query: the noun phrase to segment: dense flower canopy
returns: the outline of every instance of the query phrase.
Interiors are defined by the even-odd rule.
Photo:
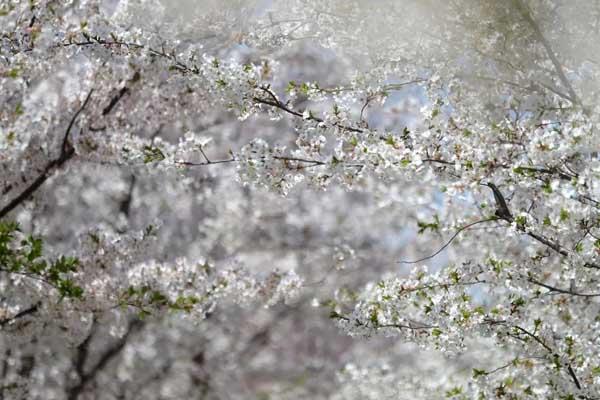
[[[600,65],[595,46],[600,40],[600,7],[590,0],[450,0],[287,0],[178,0],[0,0],[0,398],[87,399],[301,399],[465,398],[488,399],[600,399],[600,139],[599,126]]]

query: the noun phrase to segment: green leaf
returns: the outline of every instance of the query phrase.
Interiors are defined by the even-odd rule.
[[[402,137],[403,141],[405,141],[409,139],[410,137],[410,131],[406,126],[403,128]]]
[[[28,260],[29,261],[33,261],[38,258],[41,257],[42,253],[43,246],[42,241],[41,239],[32,237],[33,236],[29,236],[27,240],[28,245],[30,246],[30,250],[27,254],[26,256]]]
[[[59,280],[57,288],[62,297],[77,299],[81,299],[84,292],[82,288],[74,284],[72,280],[69,279]]]
[[[542,189],[544,193],[549,194],[550,194],[553,192],[550,181],[545,181],[542,185]]]
[[[64,273],[75,272],[78,265],[79,264],[79,260],[73,257],[67,257],[61,256],[54,264],[51,269],[55,269],[59,273]]]
[[[290,93],[295,89],[297,85],[295,81],[289,81],[286,87],[285,92],[289,94]]]
[[[451,278],[452,282],[456,284],[457,283],[460,281],[460,277],[458,272],[455,270],[454,270],[449,273],[449,277]]]
[[[144,147],[144,163],[148,163],[157,162],[163,161],[166,158],[164,154],[159,147],[151,146],[148,145]]]
[[[13,68],[8,71],[7,76],[14,79],[18,78],[20,74],[20,70],[17,68]]]
[[[527,220],[525,216],[520,215],[515,218],[515,222],[518,228],[522,229],[526,226]]]
[[[332,310],[329,315],[329,318],[334,319],[343,319],[344,317],[340,314],[335,311]]]
[[[89,236],[96,245],[100,244],[100,238],[96,234],[90,233],[89,232]]]
[[[150,299],[150,303],[154,304],[163,305],[168,303],[168,299],[167,298],[164,294],[159,291],[153,291],[151,294]]]
[[[19,230],[19,225],[14,222],[0,222],[0,264],[5,265],[8,272],[20,273],[25,272],[27,276],[41,281],[55,288],[63,298],[81,299],[83,295],[83,289],[75,284],[69,277],[63,277],[63,274],[67,274],[76,272],[79,262],[78,258],[62,256],[51,262],[43,259],[43,243],[42,239],[31,235],[22,240],[18,244],[13,243],[15,238],[14,233]]]
[[[462,394],[462,388],[457,386],[447,391],[446,392],[445,394],[447,398],[453,397]]]
[[[481,376],[485,376],[488,374],[485,370],[474,368],[473,371],[473,378],[475,378],[475,379]]]
[[[376,309],[373,309],[370,313],[369,318],[370,322],[375,326],[377,326],[379,325],[378,318],[378,313]]]
[[[300,87],[300,91],[307,96],[310,89],[309,85],[306,83],[302,83]]]
[[[191,312],[193,308],[199,301],[198,297],[192,296],[179,296],[174,303],[171,304],[171,308],[174,310],[189,312]]]
[[[471,313],[471,312],[465,309],[461,309],[460,311],[461,315],[462,316],[464,320],[469,320],[472,314]]]
[[[157,230],[158,232],[157,227],[151,224],[144,229],[143,237],[146,238],[152,236],[156,236]]]
[[[440,225],[439,217],[436,214],[434,217],[434,222],[429,222],[417,221],[417,224],[419,228],[418,233],[418,234],[422,234],[429,229],[435,232],[439,231]]]

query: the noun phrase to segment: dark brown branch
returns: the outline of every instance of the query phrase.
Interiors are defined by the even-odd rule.
[[[48,178],[51,171],[56,168],[60,167],[66,159],[61,162],[57,162],[57,160],[54,160],[48,163],[41,174],[19,195],[10,202],[5,207],[0,210],[0,219],[5,217],[11,211],[30,198],[32,194],[36,192]]]
[[[515,364],[514,363],[513,361],[510,362],[502,366],[496,368],[492,370],[488,371],[485,372],[485,376],[490,375],[505,369]]]
[[[211,164],[212,163],[210,159],[207,156],[204,151],[203,147],[201,146],[200,145],[199,149],[202,155],[205,159],[207,164]]]
[[[75,113],[69,123],[62,142],[61,152],[58,158],[49,162],[44,168],[41,174],[20,194],[0,210],[0,219],[4,218],[9,213],[14,209],[27,200],[39,189],[48,178],[53,170],[60,168],[66,162],[74,156],[74,149],[69,142],[69,137],[72,129],[78,117],[87,105],[93,92],[93,88],[88,94],[83,104]]]
[[[111,100],[109,104],[103,109],[102,114],[104,116],[108,115],[122,98],[130,91],[127,87],[122,87],[119,91]]]
[[[76,358],[75,359],[74,366],[78,376],[83,376],[84,372],[84,367],[89,355],[89,349],[90,343],[94,335],[95,321],[93,322],[89,333],[85,339],[77,348]]]
[[[528,281],[532,283],[545,288],[551,291],[551,292],[555,292],[574,296],[583,297],[600,297],[600,293],[590,293],[592,294],[581,293],[575,292],[570,290],[562,289],[555,287],[549,285],[536,280],[533,278],[528,278]]]
[[[497,208],[495,214],[497,217],[509,223],[513,223],[514,219],[507,204],[503,195],[497,187],[492,183],[485,184],[492,189],[496,203]],[[518,227],[518,229],[524,232],[528,236],[545,245],[564,257],[569,255],[568,251],[563,248],[560,244],[534,232],[525,231],[524,227]],[[595,265],[587,263],[586,266],[592,267]]]
[[[130,42],[126,42],[114,39],[110,40],[103,39],[97,36],[91,36],[85,33],[83,35],[86,40],[81,42],[70,42],[60,43],[54,46],[55,48],[75,46],[85,47],[90,46],[99,45],[107,47],[122,47],[138,49],[146,49],[152,55],[161,57],[173,62],[173,67],[182,72],[198,74],[200,70],[195,66],[191,67],[177,60],[174,54],[168,54],[164,49],[158,50],[142,44]]]
[[[279,160],[288,161],[292,161],[304,163],[319,165],[325,165],[326,163],[322,161],[305,159],[293,157],[278,156],[274,156],[273,158]]]
[[[408,325],[394,324],[378,324],[377,323],[376,328],[395,328],[399,329],[418,330],[423,330],[434,329],[438,327],[436,326],[423,325],[415,326]]]
[[[421,330],[425,330],[438,328],[438,326],[433,326],[422,324],[409,325],[395,324],[385,324],[373,323],[373,327],[377,329],[382,328],[387,328],[406,329],[416,331]],[[333,318],[350,322],[350,318],[344,316],[339,314],[332,314],[331,318]],[[357,319],[353,322],[358,326],[366,326],[369,324]]]
[[[38,311],[41,304],[40,301],[32,306],[26,309],[19,312],[12,317],[1,320],[0,321],[0,327],[1,327],[13,321],[26,316],[32,314],[36,313]]]
[[[264,99],[257,97],[252,98],[255,102],[267,105],[278,108],[288,113],[298,117],[303,117],[303,115],[302,114],[287,107],[286,105],[279,101],[275,102],[270,100]],[[318,122],[320,122],[319,120],[315,120],[314,117],[310,118],[309,116],[309,119],[314,120]]]
[[[240,161],[234,158],[230,159],[217,160],[201,162],[181,161],[175,161],[175,164],[188,166],[192,167],[199,166],[203,166],[219,164],[236,162]]]
[[[259,88],[266,93],[272,100],[260,98],[261,97],[253,97],[253,100],[258,103],[268,105],[279,109],[297,117],[304,118],[304,114],[297,111],[291,109],[285,104],[279,100],[271,90],[265,87]],[[362,133],[365,131],[362,129],[353,127],[337,123],[335,123],[332,125],[340,129],[358,133]],[[309,113],[309,116],[305,119],[312,121],[323,124],[324,120]]]
[[[111,100],[107,106],[103,109],[102,114],[104,116],[108,115],[116,106],[119,102],[125,95],[130,93],[130,90],[128,86],[123,86],[119,91]],[[140,80],[141,76],[137,70],[133,75],[131,79],[128,80],[128,84],[132,85],[136,82]]]
[[[426,158],[421,160],[424,162],[440,164],[447,165],[455,166],[455,163],[443,160],[444,159],[436,159],[430,158]]]
[[[555,168],[549,168],[529,166],[519,166],[515,167],[521,170],[533,173],[538,173],[550,175],[557,175],[560,179],[569,181],[578,176],[576,175],[570,175]]]
[[[559,243],[551,241],[551,240],[541,235],[537,234],[533,232],[527,232],[526,234],[534,239],[550,248],[559,254],[566,257],[570,253],[562,247]],[[591,262],[587,262],[582,265],[586,268],[596,269],[600,269],[600,265],[596,263]]]
[[[570,363],[569,365],[568,363],[567,368],[568,372],[575,384],[578,389],[581,390],[582,388],[582,387]]]
[[[554,356],[558,356],[553,350],[553,349],[546,344],[543,340],[536,335],[521,327],[516,325],[512,327],[531,338],[539,344],[546,350]],[[581,391],[582,387],[572,368],[571,364],[567,363],[567,368],[568,372],[576,387]]]
[[[206,161],[201,162],[181,161],[175,161],[176,164],[188,166],[204,166],[216,164],[239,162],[239,160],[235,158],[226,159],[218,160],[209,160],[203,151],[202,153]],[[283,156],[273,156],[273,159],[284,161],[296,162],[314,165],[326,165],[327,163],[323,161],[317,160],[304,159],[300,158]],[[358,166],[358,164],[351,164],[351,166]]]
[[[451,287],[457,287],[472,286],[476,285],[489,283],[488,281],[476,279],[477,280],[471,281],[444,283],[425,285],[418,286],[414,287],[410,287],[408,288],[402,287],[398,293],[399,296],[407,293],[411,293],[416,291],[420,291],[424,290],[442,288],[446,290]]]
[[[588,196],[584,195],[578,195],[576,199],[581,202],[584,203],[588,202],[595,206],[596,207],[600,207],[600,201],[594,199]]]
[[[129,217],[131,206],[131,205],[133,198],[133,193],[136,182],[136,176],[132,173],[130,180],[129,188],[128,192],[126,196],[120,203],[119,207],[119,211],[123,213],[126,217]]]
[[[70,121],[64,136],[61,152],[61,157],[65,157],[67,152],[74,152],[69,142],[69,137],[72,129],[76,121],[79,116],[87,106],[95,89],[91,89],[89,92],[80,108],[75,113]]]
[[[564,256],[568,256],[568,252],[559,244],[550,240],[550,239],[540,235],[533,232],[527,232],[527,235],[531,237],[550,248],[556,252]]]
[[[513,222],[513,217],[507,204],[504,197],[498,188],[492,183],[487,182],[489,183],[485,184],[492,190],[496,204],[496,208],[495,215],[500,218],[509,222]]]
[[[376,98],[373,96],[367,96],[367,97],[360,111],[360,115],[359,119],[362,121],[366,124],[368,124],[367,123],[364,118],[364,113],[367,108],[372,100]]]

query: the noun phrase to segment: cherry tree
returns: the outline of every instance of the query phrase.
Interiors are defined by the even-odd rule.
[[[186,1],[135,0],[0,1],[0,377],[2,398],[84,399],[147,398],[429,398],[600,399],[600,303],[600,192],[595,182],[600,170],[597,108],[599,61],[595,57],[600,9],[595,2],[575,0],[427,1]]]

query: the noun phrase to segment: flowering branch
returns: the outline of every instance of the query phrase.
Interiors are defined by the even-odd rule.
[[[63,138],[60,155],[56,159],[49,162],[45,167],[40,175],[20,194],[0,210],[0,219],[4,218],[7,214],[17,207],[22,203],[30,198],[43,184],[48,178],[53,170],[58,169],[70,159],[72,158],[75,153],[74,149],[68,140],[72,129],[78,117],[87,106],[93,92],[93,88],[87,95],[83,103],[70,120]]]

